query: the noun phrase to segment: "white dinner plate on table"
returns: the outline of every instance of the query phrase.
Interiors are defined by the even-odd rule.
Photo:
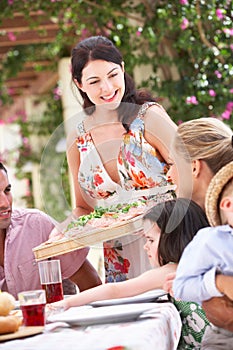
[[[167,292],[161,289],[155,289],[135,296],[123,298],[111,299],[96,301],[89,304],[92,306],[97,307],[115,305],[125,304],[136,303],[140,303],[147,302],[147,303],[155,301],[159,298],[163,296],[167,295]]]
[[[138,304],[129,304],[119,305],[105,306],[96,308],[92,307],[88,308],[78,307],[73,307],[63,312],[49,316],[47,320],[49,322],[65,322],[72,325],[86,326],[89,325],[109,323],[125,322],[135,320],[144,312],[153,309],[155,303],[140,303]]]

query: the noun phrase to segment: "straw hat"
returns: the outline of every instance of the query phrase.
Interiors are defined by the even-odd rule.
[[[221,225],[220,215],[219,213],[218,202],[222,191],[225,185],[230,181],[233,176],[233,161],[232,161],[226,165],[219,170],[214,176],[211,180],[209,185],[207,191],[205,199],[205,204],[206,214],[209,222],[211,226],[216,226]]]

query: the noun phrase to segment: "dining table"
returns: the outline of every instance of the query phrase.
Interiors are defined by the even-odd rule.
[[[0,339],[0,349],[5,350],[10,350],[14,349],[21,350],[124,350],[176,350],[181,333],[181,321],[179,313],[173,304],[169,301],[161,299],[153,302],[135,302],[111,305],[96,304],[77,307],[73,307],[66,311],[53,313],[49,315],[45,326],[40,328],[37,334],[4,340]]]

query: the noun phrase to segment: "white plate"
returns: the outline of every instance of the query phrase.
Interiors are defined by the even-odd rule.
[[[163,290],[159,289],[155,289],[157,290],[152,290],[135,296],[131,297],[124,298],[112,299],[97,301],[91,303],[89,304],[96,307],[103,306],[117,305],[124,304],[137,303],[148,302],[152,302],[157,300],[158,298],[163,296],[167,294],[167,292]]]
[[[152,309],[156,305],[153,303],[140,303],[138,304],[131,304],[119,305],[105,306],[97,308],[90,307],[90,308],[77,307],[73,307],[64,312],[57,314],[49,316],[47,320],[50,322],[65,322],[72,325],[77,325],[84,326],[96,324],[112,323],[135,320],[144,312]]]

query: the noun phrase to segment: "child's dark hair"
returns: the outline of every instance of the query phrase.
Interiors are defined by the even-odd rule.
[[[161,230],[161,234],[158,247],[158,259],[161,266],[171,262],[178,263],[185,247],[190,242],[197,232],[200,229],[209,225],[206,215],[202,208],[194,202],[184,198],[178,198],[176,199],[157,204],[146,213],[143,218],[145,220],[149,220],[156,223]]]

